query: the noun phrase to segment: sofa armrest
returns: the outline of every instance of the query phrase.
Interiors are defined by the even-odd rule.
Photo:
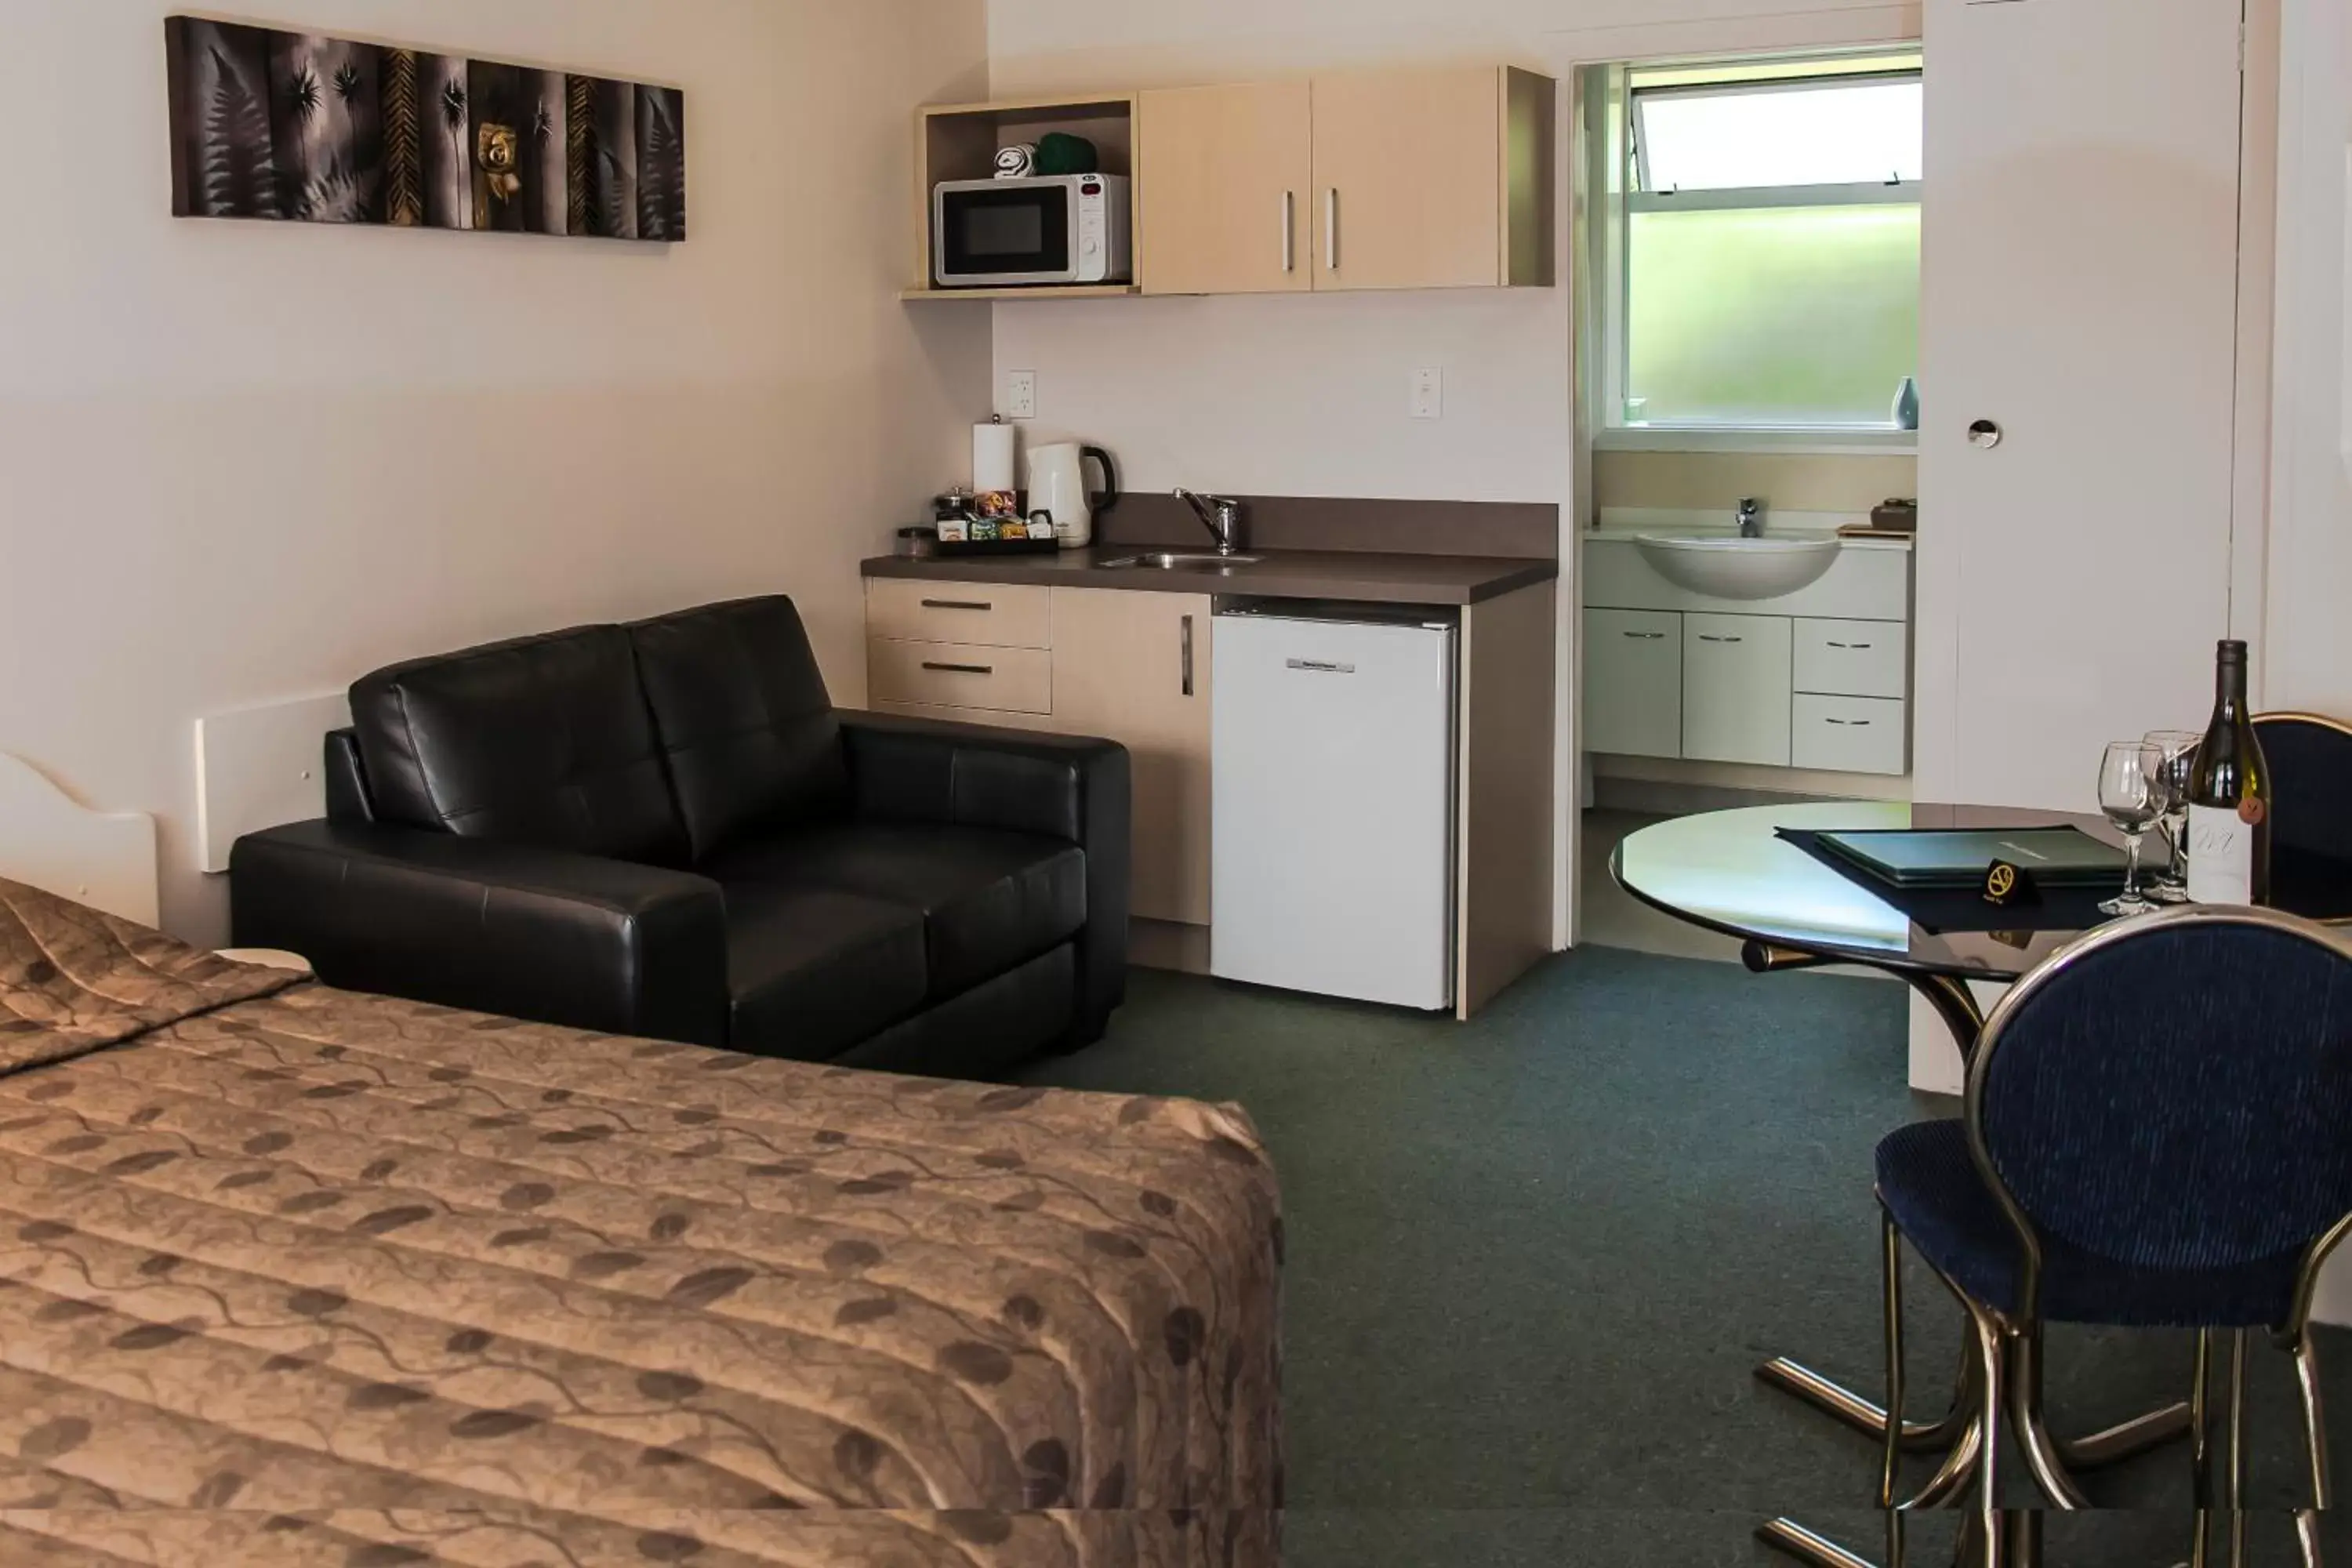
[[[728,1038],[727,916],[721,889],[705,878],[653,867],[373,824],[313,821],[248,836],[235,845],[230,866],[234,944],[299,952],[329,985],[604,1032],[719,1046]]]
[[[851,711],[838,713],[850,771],[855,811],[861,817],[1003,828],[1058,837],[1078,845],[1087,860],[1087,925],[1078,943],[1078,1023],[1074,1046],[1099,1038],[1110,1013],[1124,1000],[1131,880],[1132,832],[1131,765],[1127,749],[1114,742]]]

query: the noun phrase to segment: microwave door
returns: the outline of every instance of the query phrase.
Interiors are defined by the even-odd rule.
[[[942,247],[940,282],[960,282],[1019,283],[1066,281],[1072,277],[1070,191],[1065,186],[1022,185],[1001,190],[943,193],[940,217]]]

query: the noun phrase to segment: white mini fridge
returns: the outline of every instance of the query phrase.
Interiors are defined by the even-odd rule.
[[[1293,607],[1276,602],[1219,608],[1214,637],[1212,972],[1219,978],[1432,1011],[1454,1005],[1457,624],[1440,612],[1355,606]]]

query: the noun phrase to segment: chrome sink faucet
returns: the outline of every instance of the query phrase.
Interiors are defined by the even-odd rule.
[[[1243,508],[1239,500],[1199,494],[1180,487],[1173,491],[1176,498],[1186,502],[1212,535],[1221,556],[1232,556],[1242,548]]]
[[[1764,503],[1757,498],[1741,499],[1738,504],[1738,536],[1744,539],[1761,539],[1764,534]]]

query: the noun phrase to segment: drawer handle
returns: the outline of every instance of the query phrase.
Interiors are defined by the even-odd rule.
[[[993,675],[992,666],[925,661],[921,667],[927,671],[979,675]]]
[[[933,609],[980,612],[992,611],[992,603],[928,599],[920,601],[922,608]]]
[[[1830,641],[1827,646],[1834,649],[1859,651],[1869,651],[1875,646],[1871,644],[1851,644],[1843,642]]]
[[[1825,721],[1830,725],[1839,727],[1851,727],[1864,728],[1872,726],[1873,721],[1852,721],[1828,717]]]
[[[1286,667],[1292,670],[1312,673],[1326,674],[1354,675],[1357,671],[1357,666],[1353,664],[1293,658],[1286,660]]]
[[[1744,638],[1738,637],[1722,637],[1705,634],[1701,634],[1699,641],[1717,644],[1739,644],[1744,642]]]
[[[1627,638],[1636,640],[1665,640],[1666,634],[1656,632],[1640,632],[1627,631],[1621,634]]]

